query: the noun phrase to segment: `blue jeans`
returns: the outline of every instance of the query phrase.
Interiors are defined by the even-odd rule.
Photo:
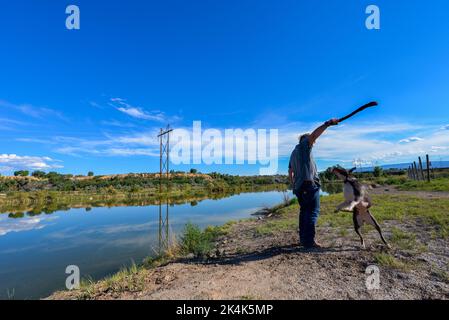
[[[319,186],[315,186],[311,184],[306,184],[301,187],[299,191],[295,192],[300,206],[299,223],[299,236],[301,244],[306,247],[310,247],[314,244],[315,240],[315,228],[320,211],[320,196],[319,192],[320,188]]]

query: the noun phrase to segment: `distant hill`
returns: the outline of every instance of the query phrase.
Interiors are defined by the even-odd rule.
[[[396,169],[407,169],[410,165],[410,163],[400,163],[398,164],[379,165],[382,168],[385,170]],[[449,168],[449,161],[437,161],[433,160],[435,161],[431,161],[431,167],[434,168]],[[364,167],[360,170],[363,172],[369,172],[373,171],[374,167]],[[426,166],[424,162],[423,164],[424,168]]]

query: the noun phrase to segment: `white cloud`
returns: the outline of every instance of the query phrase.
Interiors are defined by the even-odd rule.
[[[391,163],[406,162],[429,153],[442,156],[449,156],[449,131],[440,131],[438,126],[423,126],[404,123],[392,124],[375,123],[377,124],[351,124],[332,127],[325,132],[315,145],[314,152],[315,159],[338,163],[350,163],[356,160],[366,163]],[[288,157],[296,144],[298,135],[305,132],[311,132],[317,124],[313,125],[293,123],[280,128],[279,147],[279,153],[281,157]],[[403,132],[410,133],[410,138],[399,141],[393,138]],[[418,137],[423,136],[425,140]]]
[[[449,123],[448,125],[443,126],[442,125],[441,130],[449,130]]]
[[[53,109],[48,108],[44,107],[40,107],[34,106],[30,104],[15,104],[4,100],[0,100],[0,106],[6,108],[13,109],[22,113],[27,116],[35,118],[42,119],[48,117],[56,117],[63,120],[66,120],[62,113]]]
[[[56,137],[52,143],[56,142],[61,145],[53,151],[59,153],[74,156],[90,155],[99,156],[120,156],[124,157],[135,156],[159,156],[159,146],[157,138],[157,128],[152,131],[143,133],[123,135],[106,135],[101,139],[74,139],[66,137]]]
[[[111,156],[153,156],[155,157],[160,155],[157,151],[158,150],[145,149],[139,148],[141,149],[121,148],[109,148],[111,149],[107,149],[103,152]]]
[[[125,99],[119,98],[112,98],[110,105],[117,109],[117,110],[130,116],[134,118],[146,120],[161,122],[167,122],[168,120],[164,113],[159,111],[153,111],[149,112],[139,107],[133,106],[127,103]]]
[[[12,232],[18,232],[34,230],[42,229],[46,226],[45,222],[49,222],[57,218],[56,216],[45,216],[45,215],[33,217],[27,217],[15,219],[10,218],[4,214],[0,216],[0,236],[2,236]]]
[[[407,143],[419,141],[423,141],[424,139],[417,137],[411,137],[409,138],[403,139],[398,142],[401,143]]]
[[[54,168],[63,168],[60,164],[54,162],[58,162],[48,157],[26,156],[19,156],[15,154],[0,154],[0,164],[2,167],[2,171],[9,171],[21,169],[42,170],[46,170]]]

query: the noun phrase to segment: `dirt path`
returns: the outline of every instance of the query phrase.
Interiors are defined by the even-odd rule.
[[[296,220],[298,207],[289,209],[284,213],[260,220],[252,220],[234,224],[227,235],[217,240],[216,249],[218,256],[204,260],[186,259],[153,269],[145,270],[140,274],[143,287],[133,292],[125,289],[120,292],[100,288],[88,298],[97,299],[449,299],[449,287],[448,274],[449,252],[448,239],[439,239],[432,236],[434,231],[431,226],[425,226],[418,220],[404,222],[388,221],[383,223],[384,232],[388,240],[392,237],[391,230],[395,228],[418,235],[411,245],[393,245],[393,249],[387,250],[381,243],[375,230],[365,231],[366,250],[361,249],[357,238],[350,225],[344,230],[326,225],[319,227],[317,231],[320,241],[326,247],[318,250],[305,250],[297,246],[298,238],[296,227],[289,227],[273,232],[260,232],[260,228],[270,224]],[[366,288],[366,267],[374,264],[380,267],[380,290],[370,290]],[[61,291],[50,298],[57,299],[76,298],[76,294]],[[418,192],[412,194],[424,197],[436,195]]]
[[[407,191],[399,190],[394,186],[380,186],[369,190],[370,195],[371,194],[393,194],[406,195],[419,197],[424,198],[449,198],[449,192],[439,191]]]

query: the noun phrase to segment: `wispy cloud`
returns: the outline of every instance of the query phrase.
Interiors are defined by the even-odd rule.
[[[101,121],[101,124],[105,126],[113,127],[130,128],[135,127],[137,126],[131,123],[126,122],[122,122],[115,120],[103,120],[105,121]]]
[[[15,219],[8,218],[7,215],[0,215],[0,236],[2,236],[12,232],[20,232],[25,231],[36,230],[44,228],[46,224],[44,223],[51,221],[55,219],[55,217],[46,216]]]
[[[140,107],[131,105],[127,103],[125,99],[119,98],[111,98],[110,101],[110,105],[114,107],[117,110],[134,118],[159,122],[170,122],[169,118],[162,112],[157,110],[153,111],[147,111]]]
[[[64,115],[60,112],[51,108],[34,106],[30,104],[15,104],[4,100],[0,100],[0,107],[12,109],[17,111],[27,116],[34,118],[43,119],[47,117],[55,117],[60,119],[65,120]]]
[[[91,139],[87,139],[64,137],[55,137],[49,143],[59,145],[53,152],[74,156],[92,155],[97,156],[118,156],[122,157],[139,156],[159,156],[159,147],[157,139],[157,130],[155,129],[151,131],[140,133],[117,135],[106,134],[101,137]]]
[[[398,142],[401,143],[408,143],[420,141],[423,141],[424,139],[417,137],[409,137],[411,138],[402,139]]]
[[[0,154],[0,171],[11,171],[21,169],[42,170],[46,170],[55,168],[62,168],[60,162],[49,157],[27,156],[21,156],[14,154]]]
[[[5,118],[0,118],[0,129],[3,130],[18,130],[16,129],[20,126],[28,125],[27,123],[13,119]]]

